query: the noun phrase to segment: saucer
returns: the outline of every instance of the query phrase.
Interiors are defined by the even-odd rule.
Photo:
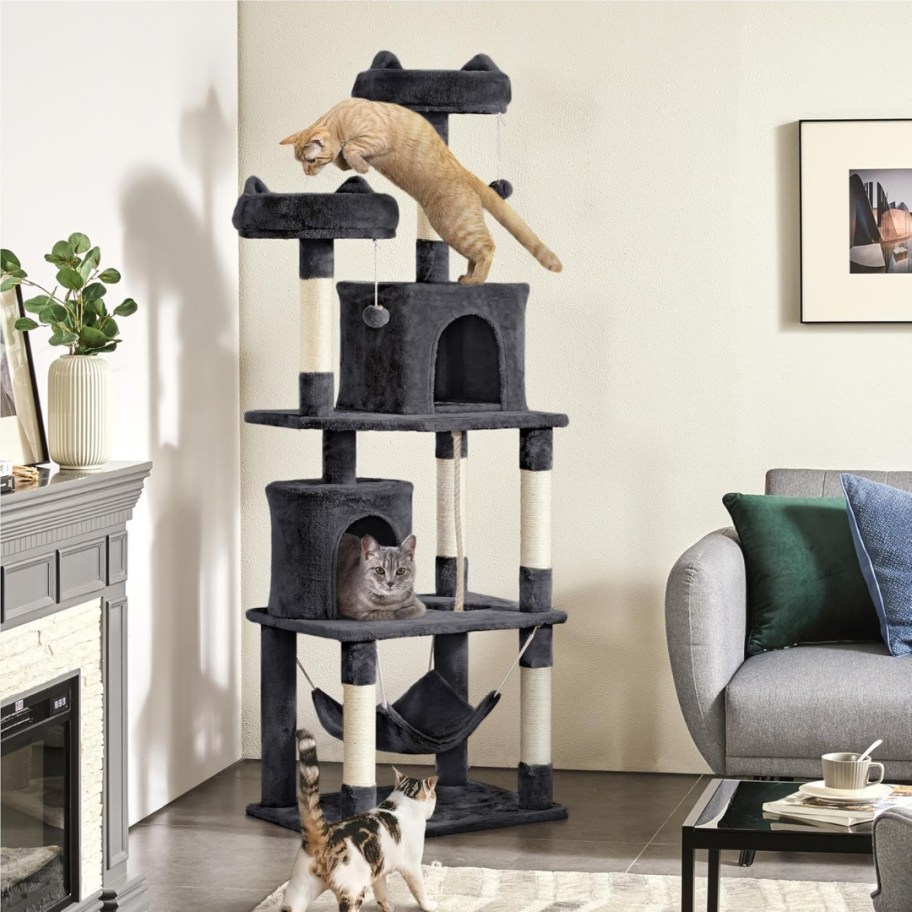
[[[800,793],[817,798],[822,798],[835,802],[855,803],[861,801],[868,801],[886,797],[892,793],[893,786],[882,783],[874,784],[858,790],[833,789],[826,787],[823,780],[802,784],[799,788]]]

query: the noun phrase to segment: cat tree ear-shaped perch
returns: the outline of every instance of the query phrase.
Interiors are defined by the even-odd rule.
[[[397,202],[390,195],[375,193],[362,177],[350,177],[333,193],[273,193],[258,177],[250,176],[233,214],[233,224],[242,238],[299,239],[300,327],[299,410],[301,414],[327,414],[333,410],[334,376],[332,349],[334,258],[334,240],[356,238],[385,239],[394,237],[399,218]]]

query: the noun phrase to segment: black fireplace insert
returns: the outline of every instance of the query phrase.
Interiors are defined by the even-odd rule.
[[[0,812],[0,912],[56,912],[74,903],[79,895],[78,815],[79,799],[79,723],[78,710],[79,678],[78,674],[10,701],[0,708],[0,747],[2,751]]]

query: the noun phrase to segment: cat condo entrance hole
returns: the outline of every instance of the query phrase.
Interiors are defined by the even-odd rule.
[[[434,411],[501,409],[501,384],[502,362],[501,347],[493,326],[485,319],[476,315],[466,315],[453,320],[442,332],[437,345],[434,379]]]
[[[369,533],[381,546],[395,546],[401,544],[389,523],[381,517],[367,515],[351,523],[345,531],[360,538]]]

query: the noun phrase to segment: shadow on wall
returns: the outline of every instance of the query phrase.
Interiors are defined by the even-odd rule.
[[[199,774],[211,775],[236,757],[239,743],[238,614],[239,572],[237,302],[234,284],[219,256],[212,219],[227,219],[231,213],[213,213],[214,183],[232,168],[230,125],[211,90],[203,106],[186,111],[180,121],[180,149],[200,181],[200,200],[188,199],[169,176],[151,167],[132,174],[121,198],[126,231],[126,266],[137,282],[145,281],[142,300],[147,302],[150,383],[150,444],[154,469],[149,490],[153,521],[150,632],[149,654],[150,683],[135,721],[134,755],[142,758],[133,783],[143,808],[154,808],[197,783]]]

